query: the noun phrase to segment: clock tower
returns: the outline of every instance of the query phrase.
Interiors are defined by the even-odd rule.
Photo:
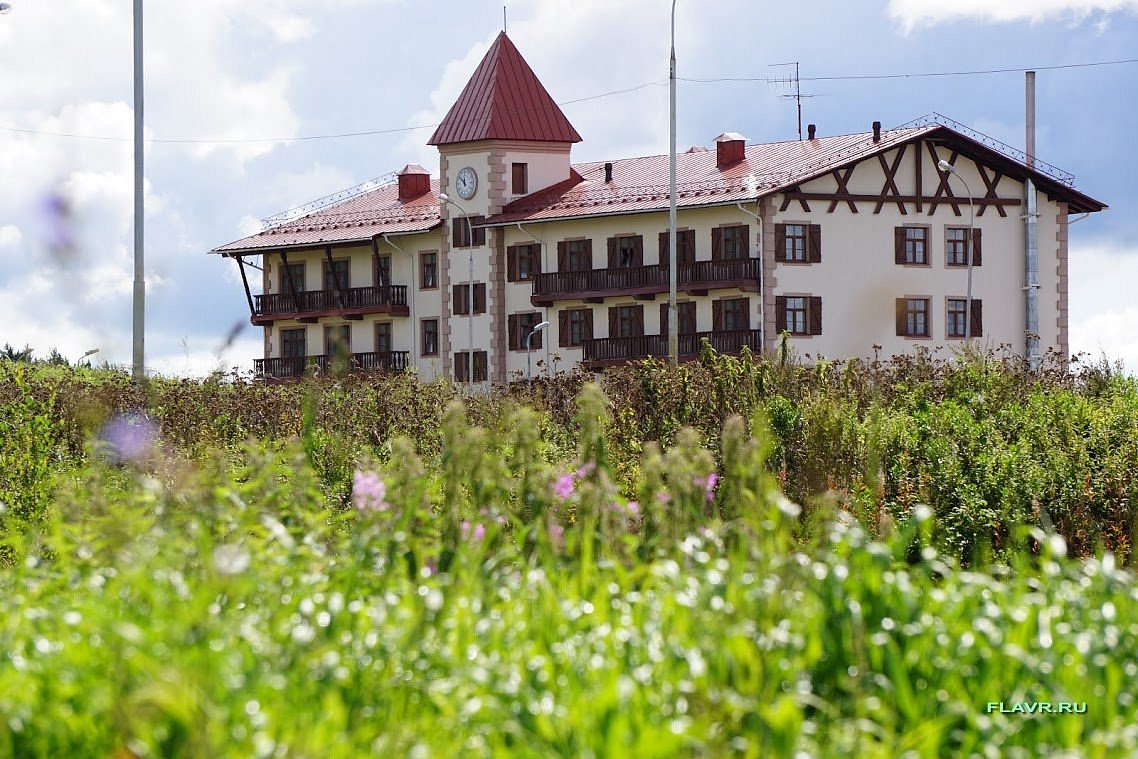
[[[467,230],[467,218],[474,226],[483,218],[500,212],[507,203],[570,178],[570,147],[581,138],[504,32],[498,35],[463,90],[429,140],[440,152],[440,189],[450,200],[441,206],[444,229],[440,259],[442,306],[441,343],[444,371],[453,377],[463,376],[468,367],[480,381],[482,366],[489,381],[506,381],[507,322],[505,288],[505,245],[502,230]]]

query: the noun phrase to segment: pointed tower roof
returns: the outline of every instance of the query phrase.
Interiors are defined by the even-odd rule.
[[[576,143],[582,139],[549,94],[506,34],[502,31],[493,43],[462,92],[428,142],[435,146],[463,142],[490,139],[563,142]]]

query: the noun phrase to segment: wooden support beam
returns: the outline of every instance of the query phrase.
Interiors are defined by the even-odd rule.
[[[996,190],[1003,175],[999,170],[993,169],[993,177],[989,178],[984,166],[978,162],[975,163],[980,176],[984,183],[986,190],[985,199],[999,199]],[[1001,217],[1006,217],[1006,213],[1001,205],[996,204],[997,211]],[[988,205],[981,205],[977,216],[982,216]]]
[[[250,311],[251,317],[256,316],[256,312],[255,307],[243,262],[243,258],[239,255],[235,257],[238,263],[241,276]]]
[[[299,301],[295,284],[291,270],[288,265],[286,252],[283,249],[280,253],[282,268],[285,274],[289,289],[292,298],[295,311],[299,311]]]
[[[950,173],[938,170],[939,184],[934,195],[931,199],[928,215],[933,215],[942,195],[951,206],[956,217],[962,215],[959,205],[959,200],[954,196],[949,183]],[[932,144],[927,145],[935,166],[940,161]],[[954,166],[959,154],[954,148],[948,160],[949,165]]]
[[[886,160],[884,154],[878,154],[878,159],[885,175],[885,182],[879,199],[873,213],[878,214],[886,202],[895,199],[902,215],[908,215],[904,203],[901,199],[901,194],[896,182],[896,175],[904,155],[906,146],[901,144],[891,165]],[[892,196],[888,193],[892,189]]]
[[[328,267],[333,276],[335,289],[336,289],[338,301],[340,305],[341,309],[345,308],[345,302],[343,290],[336,268],[333,264],[332,251],[331,246],[326,246],[325,251],[326,259],[328,263]]]
[[[837,189],[835,194],[835,198],[831,203],[828,209],[828,213],[832,213],[836,208],[840,201],[838,194],[849,195],[848,183],[855,169],[857,164],[848,167],[845,172],[844,177],[836,168],[832,173],[837,183]],[[854,202],[847,200],[848,206],[853,214],[857,214],[858,210]]]
[[[923,201],[922,156],[923,152],[922,146],[924,141],[917,141],[914,158],[915,186],[915,210],[918,214],[922,211]]]

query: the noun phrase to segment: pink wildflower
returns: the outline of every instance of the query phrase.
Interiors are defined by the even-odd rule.
[[[557,496],[563,500],[569,499],[572,495],[574,491],[574,478],[573,474],[565,474],[558,478],[554,486],[554,490]]]
[[[577,469],[576,473],[577,479],[583,478],[592,473],[597,468],[594,462],[590,462]]]
[[[361,511],[386,511],[390,506],[385,500],[386,490],[385,482],[374,472],[364,472],[357,469],[354,475],[352,497],[355,507]]]
[[[632,500],[628,502],[626,507],[626,511],[629,517],[633,519],[637,519],[639,515],[639,505],[637,501]]]
[[[671,499],[669,494],[665,492],[661,492],[657,494],[657,498],[658,502],[665,505],[669,503]]]
[[[559,524],[553,523],[548,524],[548,532],[552,545],[559,550],[564,547],[564,527]]]
[[[715,472],[711,472],[707,477],[705,485],[706,495],[707,499],[709,502],[714,500],[714,493],[716,485],[718,481],[718,474]]]
[[[464,520],[461,525],[462,536],[464,540],[470,540],[473,542],[481,542],[485,536],[486,529],[482,522],[472,526],[469,521]]]

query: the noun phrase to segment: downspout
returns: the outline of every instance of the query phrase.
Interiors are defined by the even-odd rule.
[[[765,343],[765,303],[763,253],[763,233],[764,229],[762,217],[748,210],[740,202],[735,204],[741,211],[755,219],[759,225],[757,253],[759,274],[758,280],[759,292],[759,336],[760,354]],[[761,199],[756,199],[756,204],[761,203]]]
[[[523,227],[522,222],[517,222],[516,225],[519,230],[538,242],[541,248],[541,255],[542,273],[548,272],[546,256],[547,247],[544,240]],[[543,340],[543,344],[545,356],[545,370],[547,374],[550,373],[550,343],[549,334],[550,330],[546,330],[547,334]],[[549,316],[548,307],[542,306],[542,321],[548,321]],[[533,285],[531,281],[531,292]]]
[[[1029,175],[1025,183],[1026,206],[1025,225],[1025,271],[1026,317],[1025,322],[1026,344],[1026,355],[1031,371],[1037,371],[1040,364],[1038,291],[1040,286],[1038,280],[1038,246],[1037,233],[1038,209],[1037,193],[1033,181]],[[1026,71],[1026,156],[1029,169],[1034,169],[1035,137],[1035,71]]]
[[[411,278],[408,286],[409,296],[409,312],[411,324],[412,364],[418,372],[419,369],[418,362],[418,340],[419,338],[415,313],[415,262],[413,254],[405,251],[390,240],[386,232],[382,238],[388,245],[407,256],[411,265]]]

